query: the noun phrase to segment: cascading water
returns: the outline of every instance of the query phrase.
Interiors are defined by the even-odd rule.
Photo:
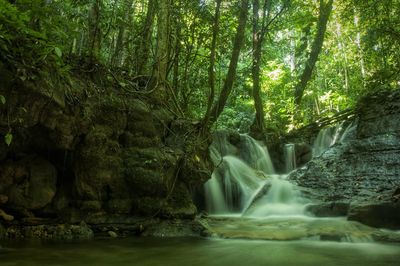
[[[338,139],[338,137],[343,128],[343,124],[342,123],[334,127],[330,127],[321,129],[318,134],[313,144],[313,157],[317,157],[321,155],[330,147],[335,144]]]
[[[268,152],[264,147],[246,135],[236,135],[230,139],[222,134],[215,138],[210,150],[211,156],[216,167],[211,179],[206,183],[206,193],[207,209],[210,214],[220,214],[207,217],[207,224],[212,235],[228,238],[235,238],[274,240],[329,240],[349,242],[373,242],[375,231],[371,228],[353,221],[348,221],[343,217],[315,217],[308,215],[305,211],[310,202],[301,195],[299,188],[286,179],[287,175],[275,175]],[[330,132],[323,130],[316,142],[315,150],[321,154],[333,144],[349,141],[355,136],[355,125],[349,125],[345,130],[341,129],[336,128]],[[294,144],[285,145],[286,172],[294,171],[296,159]],[[398,234],[393,232],[387,232],[388,236]],[[387,233],[379,230],[379,235]]]
[[[254,169],[264,172],[266,174],[274,174],[275,172],[273,164],[268,151],[266,147],[261,146],[256,140],[247,135],[244,134],[240,136],[239,151],[239,155],[241,159]]]
[[[284,148],[285,162],[285,167],[286,173],[290,173],[292,171],[296,168],[296,162],[295,145],[293,144],[285,144]]]
[[[305,202],[301,197],[295,186],[285,179],[286,175],[276,175],[268,150],[256,141],[247,135],[240,135],[240,141],[233,145],[225,138],[219,135],[210,148],[211,156],[216,166],[211,179],[205,185],[206,204],[208,212],[215,214],[221,214],[238,213],[244,216],[255,216],[260,217],[274,215],[298,215],[303,213]],[[288,171],[295,169],[295,161],[294,146],[293,144],[288,147],[288,155],[291,161],[288,165]]]
[[[335,126],[321,129],[318,134],[313,144],[313,157],[317,157],[321,155],[330,147],[338,143],[342,143],[347,140],[348,137],[355,131],[356,127],[356,123],[350,123],[346,128],[344,121]]]
[[[210,213],[228,213],[241,211],[244,207],[248,205],[247,201],[249,200],[256,189],[260,186],[262,179],[255,171],[240,159],[230,155],[222,157],[222,161],[212,174],[212,178],[206,183],[206,204],[207,208]]]

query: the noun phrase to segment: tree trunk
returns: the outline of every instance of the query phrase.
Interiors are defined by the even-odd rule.
[[[176,26],[179,28],[177,28],[175,44],[175,49],[173,69],[173,89],[175,90],[175,94],[178,95],[179,91],[179,79],[180,57],[181,50],[180,37],[180,26]]]
[[[222,89],[218,99],[211,110],[209,118],[205,116],[204,121],[209,121],[205,124],[207,127],[215,123],[219,116],[222,112],[224,108],[228,98],[232,90],[234,81],[235,80],[236,72],[239,56],[243,41],[244,37],[246,24],[248,15],[248,8],[249,0],[242,0],[241,4],[237,31],[235,36],[231,58],[227,75]]]
[[[266,30],[264,26],[265,25],[266,17],[267,1],[271,0],[265,0],[265,4],[263,10],[262,26],[260,23],[259,9],[260,1],[258,0],[253,0],[253,18],[252,22],[253,30],[253,34],[252,38],[253,44],[253,54],[252,71],[253,87],[252,94],[254,101],[255,109],[256,111],[255,118],[252,128],[258,132],[263,132],[265,128],[264,121],[264,114],[263,105],[260,93],[260,70],[262,50],[262,45]]]
[[[88,48],[89,50],[88,52],[91,63],[95,60],[99,59],[100,54],[101,42],[101,38],[100,17],[100,10],[101,0],[95,0],[92,5],[89,12],[89,44]]]
[[[328,20],[332,10],[333,0],[328,0],[328,3],[324,4],[324,0],[320,0],[320,6],[319,11],[320,9],[317,27],[317,32],[311,48],[311,52],[307,61],[299,82],[295,87],[295,96],[294,94],[295,103],[298,107],[301,103],[302,97],[307,84],[311,78],[313,70],[318,59],[319,54],[322,48],[325,34]]]
[[[122,54],[124,47],[124,43],[126,28],[126,26],[130,24],[131,21],[130,18],[132,15],[132,10],[133,0],[126,0],[123,2],[124,14],[124,18],[122,22],[120,22],[118,34],[116,43],[114,51],[111,62],[112,66],[117,66],[121,65]]]
[[[138,75],[143,75],[147,74],[147,65],[150,52],[151,44],[151,36],[152,36],[154,20],[156,12],[156,0],[149,0],[146,14],[146,18],[144,24],[142,28],[142,37],[139,44],[138,51],[137,71],[136,71]]]
[[[363,87],[365,90],[366,86],[366,73],[364,60],[364,56],[362,47],[361,42],[361,36],[359,24],[359,17],[356,8],[354,8],[355,17],[354,18],[354,24],[357,32],[356,35],[356,41],[358,53],[360,63],[361,79],[362,77]]]
[[[157,83],[159,88],[165,88],[165,83],[167,80],[168,67],[169,51],[169,4],[170,6],[169,0],[160,0],[158,4],[157,29],[157,45],[156,56],[155,75]]]
[[[203,122],[206,126],[210,117],[211,108],[214,101],[215,95],[215,66],[216,50],[217,38],[219,30],[219,26],[220,10],[222,0],[217,0],[216,3],[215,15],[214,18],[212,30],[212,40],[210,52],[210,63],[208,73],[209,75],[208,80],[210,92],[208,96],[207,108],[204,120]]]

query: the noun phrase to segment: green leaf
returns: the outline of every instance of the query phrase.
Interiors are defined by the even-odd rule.
[[[4,105],[6,102],[6,100],[4,96],[2,95],[0,95],[0,102]]]
[[[58,47],[54,47],[55,54],[60,58],[62,57],[62,52],[60,48]]]
[[[5,142],[9,147],[12,141],[13,137],[13,136],[9,131],[5,136],[4,138]]]

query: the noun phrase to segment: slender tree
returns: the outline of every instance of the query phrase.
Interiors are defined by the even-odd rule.
[[[90,61],[97,60],[99,59],[100,55],[101,43],[101,39],[100,14],[100,8],[102,3],[101,0],[94,0],[90,8],[89,13],[89,41],[88,52],[90,60]]]
[[[271,0],[265,0],[264,5],[262,11],[262,22],[260,23],[260,0],[253,0],[252,38],[253,46],[252,57],[253,55],[252,64],[252,70],[253,88],[252,93],[256,112],[255,119],[252,127],[261,132],[264,131],[265,126],[264,123],[264,113],[262,101],[260,93],[260,74],[261,64],[262,46],[264,38],[266,31],[266,15],[267,9],[269,9],[271,5]]]
[[[219,30],[220,11],[221,5],[222,0],[217,0],[216,2],[216,6],[213,24],[212,29],[212,39],[210,53],[210,60],[208,74],[208,83],[210,91],[209,95],[208,96],[207,108],[204,121],[203,120],[204,124],[208,124],[208,120],[210,117],[211,108],[214,101],[215,95],[215,66],[216,52],[217,38]]]
[[[132,17],[132,10],[133,0],[124,0],[123,5],[123,11],[124,15],[123,20],[118,23],[120,23],[118,31],[118,34],[115,47],[114,52],[112,56],[111,63],[114,66],[120,66],[121,64],[122,56],[124,48],[125,36],[127,25],[130,25],[131,20],[130,17]]]
[[[149,0],[147,6],[146,17],[144,22],[142,26],[141,35],[139,42],[138,52],[137,65],[136,71],[138,75],[142,75],[149,74],[147,71],[147,66],[150,55],[151,41],[153,30],[154,23],[156,12],[156,8],[157,0]]]
[[[232,90],[234,81],[235,80],[236,72],[239,56],[241,49],[245,33],[246,24],[248,15],[249,0],[242,0],[240,8],[238,25],[234,41],[233,46],[228,72],[218,99],[214,104],[209,114],[209,117],[206,116],[202,121],[207,121],[204,125],[209,126],[216,122],[219,116],[222,112],[224,108],[228,98]]]
[[[328,0],[328,2],[324,4],[324,0],[320,0],[319,11],[319,16],[317,26],[317,32],[313,41],[310,54],[300,78],[300,81],[296,84],[295,89],[294,95],[295,103],[298,107],[301,103],[302,97],[307,84],[311,78],[313,70],[318,59],[318,57],[322,48],[328,21],[332,8],[333,4],[333,0]]]

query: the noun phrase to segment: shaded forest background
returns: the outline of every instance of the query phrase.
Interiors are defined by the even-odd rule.
[[[106,78],[116,82],[120,90],[151,94],[178,116],[201,121],[205,128],[235,128],[241,131],[272,132],[281,134],[338,113],[353,107],[359,98],[370,91],[398,87],[400,70],[400,0],[239,0],[235,1],[207,0],[24,0],[11,1],[0,0],[0,67],[11,69],[17,74],[16,79],[27,81],[49,76],[67,80],[69,76],[80,71],[93,72],[100,68],[106,68]],[[7,97],[0,95],[0,104],[6,103]]]

